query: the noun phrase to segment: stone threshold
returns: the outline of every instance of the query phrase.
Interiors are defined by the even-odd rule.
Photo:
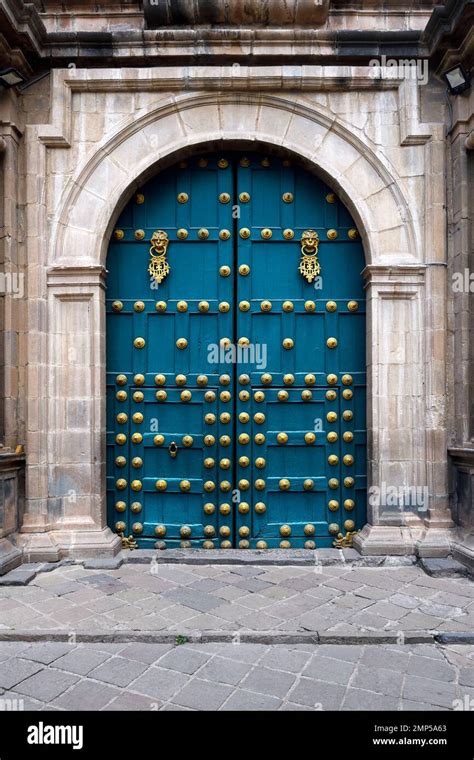
[[[87,631],[75,632],[73,644],[88,643],[101,643],[105,644],[124,643],[172,644],[177,646],[189,643],[202,643],[267,644],[295,645],[302,644],[364,645],[373,644],[412,645],[417,644],[470,645],[474,644],[474,632],[407,631],[402,634],[374,631],[369,631],[353,634],[340,634],[328,632],[309,631],[305,632],[257,631],[203,631],[169,632],[123,630],[119,631]],[[46,630],[40,631],[16,630],[14,631],[0,631],[0,642],[62,642],[71,643],[71,631]]]
[[[40,573],[49,572],[61,567],[81,565],[84,569],[101,570],[118,570],[124,563],[148,565],[155,564],[203,565],[264,566],[341,566],[375,568],[418,566],[427,574],[433,577],[472,577],[470,569],[453,558],[419,558],[414,555],[396,556],[363,556],[353,549],[322,549],[314,551],[302,550],[221,550],[179,549],[160,552],[153,550],[123,550],[113,558],[65,559],[58,562],[28,563],[21,565],[0,577],[0,586],[26,586]]]

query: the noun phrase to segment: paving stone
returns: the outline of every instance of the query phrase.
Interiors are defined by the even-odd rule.
[[[159,666],[165,668],[169,668],[176,671],[190,675],[194,674],[198,669],[208,661],[210,655],[188,648],[185,644],[174,648],[163,656],[159,662]]]
[[[197,644],[192,646],[200,651],[211,652],[220,656],[240,662],[244,663],[253,664],[259,660],[269,648],[268,645],[240,643],[238,641],[235,643],[227,643]]]
[[[138,711],[145,712],[150,710],[154,711],[159,710],[163,707],[163,703],[151,699],[131,692],[125,691],[115,698],[111,702],[101,709],[108,711],[121,711],[119,712]]]
[[[360,662],[360,666],[365,665],[369,667],[378,668],[389,670],[404,672],[409,668],[409,658],[405,651],[393,651],[385,647],[381,648],[373,646],[369,646],[364,649]]]
[[[390,620],[399,620],[404,617],[407,613],[407,609],[403,607],[387,602],[380,601],[374,604],[370,609],[371,614],[379,615]]]
[[[120,649],[120,655],[131,660],[135,660],[150,665],[157,661],[165,654],[173,648],[173,644],[167,644],[145,643],[133,642]]]
[[[27,711],[39,711],[47,707],[47,703],[38,700],[26,695],[21,694],[15,691],[10,690],[1,694],[0,701],[0,713],[4,712],[9,712],[10,710]],[[2,705],[2,700],[6,701]]]
[[[269,582],[261,580],[258,578],[246,577],[241,579],[239,583],[235,584],[240,588],[242,588],[250,592],[260,592],[272,585]]]
[[[14,569],[0,577],[0,586],[21,586],[26,585],[35,578],[37,570],[21,568]]]
[[[339,710],[345,693],[345,688],[339,685],[331,684],[308,678],[302,677],[288,695],[288,699],[295,703],[309,706],[314,709],[322,710],[326,711],[331,710]]]
[[[129,690],[140,693],[159,700],[168,700],[189,681],[188,677],[179,672],[165,669],[155,666],[151,666],[145,673],[132,683]]]
[[[198,591],[207,592],[212,592],[221,588],[223,585],[222,581],[220,581],[210,578],[203,578],[192,583],[189,587],[190,589],[194,589]]]
[[[54,663],[54,667],[78,675],[84,676],[88,674],[95,668],[107,660],[111,656],[107,653],[92,650],[88,647],[79,647],[58,659]]]
[[[408,671],[410,675],[417,675],[432,679],[449,682],[454,681],[456,676],[455,669],[444,662],[435,659],[416,655],[412,655],[410,659]]]
[[[223,711],[273,711],[278,709],[282,703],[280,699],[268,695],[256,693],[242,689],[237,689],[229,698],[220,709]]]
[[[355,666],[354,663],[331,658],[316,654],[305,669],[303,675],[317,680],[343,685],[347,685]]]
[[[66,653],[70,653],[73,645],[64,642],[39,642],[30,645],[29,648],[22,653],[22,657],[44,664],[51,664]]]
[[[174,696],[171,701],[175,704],[200,710],[205,709],[209,711],[218,710],[233,691],[232,687],[220,684],[214,684],[195,678],[182,688],[180,692]]]
[[[288,691],[295,682],[295,676],[286,672],[278,670],[273,670],[260,666],[256,666],[245,678],[241,684],[242,688],[280,698],[284,697]]]
[[[377,694],[357,688],[353,688],[349,687],[347,691],[341,710],[348,710],[371,711],[396,711],[398,708],[398,699],[386,694]]]
[[[226,658],[215,656],[199,671],[199,678],[216,683],[221,683],[236,686],[249,671],[249,665],[245,663],[239,662]]]
[[[145,671],[148,666],[135,660],[131,660],[121,657],[113,657],[97,667],[88,675],[95,679],[110,684],[122,687],[128,686],[130,683]]]
[[[9,658],[18,656],[22,652],[28,649],[30,645],[27,641],[0,641],[0,660],[9,659]]]
[[[405,678],[402,695],[404,700],[408,699],[414,701],[426,702],[427,697],[429,699],[429,703],[452,709],[453,705],[453,701],[456,697],[456,688],[451,684],[435,680],[407,674]]]
[[[16,685],[16,689],[19,693],[27,695],[45,702],[50,702],[61,694],[78,681],[78,677],[74,675],[51,669],[44,669]]]
[[[282,646],[271,647],[259,662],[262,666],[292,673],[300,673],[303,669],[311,657],[311,653],[297,650],[292,650]]]
[[[427,712],[438,711],[442,711],[449,708],[443,708],[443,707],[425,703],[407,700],[403,699],[402,702],[401,710],[406,711],[418,711]]]
[[[37,663],[17,657],[11,659],[2,663],[0,667],[0,688],[6,689],[10,689],[26,679],[37,673],[43,669],[41,664]]]
[[[177,588],[165,592],[164,596],[174,602],[200,612],[207,612],[216,608],[222,603],[220,599],[210,594],[201,592],[187,588]]]
[[[415,609],[420,606],[420,599],[402,593],[398,593],[389,597],[387,601],[392,604],[396,605],[396,606],[408,609],[408,610]]]
[[[474,662],[472,667],[461,667],[459,674],[459,684],[462,686],[470,686],[474,687]]]
[[[350,662],[357,662],[360,658],[364,650],[363,646],[355,645],[328,645],[320,644],[315,649],[315,654],[333,658]]]
[[[391,696],[395,698],[400,696],[404,673],[402,672],[379,668],[370,667],[363,663],[357,670],[350,684],[354,689],[361,689],[377,693],[379,695]]]
[[[102,709],[111,702],[114,698],[118,698],[121,694],[120,690],[114,687],[88,680],[79,682],[66,692],[54,700],[52,706],[64,709],[70,711],[97,711]]]

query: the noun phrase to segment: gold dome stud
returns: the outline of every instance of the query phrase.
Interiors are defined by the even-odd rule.
[[[260,403],[264,401],[265,399],[265,393],[261,391],[258,391],[254,393],[254,400],[258,403]]]
[[[164,390],[159,390],[161,391],[157,391],[155,394],[156,399],[161,402],[166,400],[167,398],[167,392]]]
[[[215,548],[213,541],[209,540],[205,540],[202,545],[203,549],[207,550],[211,550]]]
[[[122,240],[124,237],[124,231],[120,229],[116,229],[113,234],[115,239],[118,240]]]
[[[210,493],[214,491],[216,487],[216,484],[212,481],[206,481],[204,484],[204,490],[208,493]]]
[[[310,540],[306,541],[305,540],[304,547],[307,550],[315,550],[316,548],[316,544],[314,541]]]
[[[339,502],[336,500],[330,500],[328,503],[328,507],[331,512],[336,512],[339,508]]]
[[[131,489],[136,492],[140,491],[142,488],[142,482],[139,480],[133,480],[131,483]]]
[[[245,456],[241,456],[239,459],[239,465],[244,468],[249,466],[250,462],[250,461],[249,457]]]
[[[231,399],[231,395],[229,391],[222,391],[220,394],[220,400],[225,403],[229,402]]]
[[[313,395],[311,390],[303,390],[301,393],[301,397],[303,401],[308,401],[312,400]]]
[[[225,550],[230,549],[232,548],[232,544],[229,540],[225,540],[221,542],[220,547],[220,548]]]
[[[346,477],[345,479],[344,477],[344,486],[347,488],[351,488],[353,487],[355,483],[354,478],[350,477]]]
[[[352,466],[354,463],[354,457],[351,455],[347,454],[343,457],[343,461],[344,465],[348,466]]]
[[[357,301],[352,301],[349,301],[347,305],[348,311],[353,313],[357,311],[359,307],[359,305]]]
[[[125,401],[126,400],[128,396],[126,391],[118,391],[116,394],[116,399],[121,402]]]
[[[285,385],[290,385],[294,384],[295,380],[295,378],[293,374],[285,374],[283,378],[283,381]]]
[[[357,240],[360,236],[358,231],[356,228],[352,228],[348,230],[348,238],[351,240]]]
[[[225,412],[220,414],[220,419],[221,423],[226,424],[228,424],[231,420],[231,416],[229,413]]]
[[[261,376],[261,380],[262,384],[266,385],[270,385],[271,384],[273,379],[271,374],[267,373],[265,373]]]
[[[121,521],[119,521],[115,523],[115,528],[118,533],[122,533],[126,530],[126,526],[125,522]]]
[[[257,469],[261,469],[265,468],[266,464],[266,460],[262,457],[257,457],[255,460],[255,467],[256,465]]]
[[[266,485],[266,481],[263,479],[257,479],[254,484],[257,491],[261,491],[265,489]]]
[[[344,421],[351,421],[353,418],[353,412],[349,410],[345,410],[343,413],[343,417]]]
[[[230,527],[226,526],[221,526],[219,530],[220,535],[223,537],[227,538],[231,533]]]
[[[250,166],[251,162],[247,157],[243,157],[239,162],[240,164],[243,168],[247,168]]]
[[[138,469],[142,467],[143,466],[143,462],[142,458],[138,457],[134,457],[131,463],[133,468]]]
[[[214,526],[210,525],[206,525],[203,529],[203,532],[206,537],[214,537],[216,532]]]
[[[219,272],[220,276],[223,277],[228,277],[231,273],[231,269],[228,265],[224,265],[220,267]]]
[[[198,305],[198,308],[199,312],[203,313],[207,313],[209,310],[210,306],[208,302],[206,301],[200,301]]]
[[[224,241],[226,241],[230,239],[231,237],[231,232],[227,229],[222,229],[219,233],[219,238]]]
[[[251,234],[251,230],[249,228],[245,228],[245,227],[240,229],[239,234],[242,239],[246,239],[250,238]]]
[[[131,437],[132,443],[136,444],[140,444],[143,440],[143,436],[141,433],[135,432]]]
[[[115,439],[116,443],[119,445],[123,445],[126,443],[127,439],[126,435],[122,434],[118,434]]]
[[[343,390],[342,395],[345,400],[351,400],[353,397],[353,392],[351,389],[347,389],[347,388]]]
[[[175,382],[177,386],[182,386],[186,385],[187,381],[187,379],[186,375],[182,374],[178,374],[175,379]]]
[[[158,537],[162,538],[166,536],[167,530],[165,525],[157,525],[154,530],[155,535]]]
[[[223,158],[222,158],[218,160],[217,164],[218,168],[223,169],[224,169],[228,168],[229,164],[229,162],[227,159]]]
[[[193,444],[193,439],[190,435],[186,435],[182,438],[182,442],[185,447],[191,447]]]
[[[239,274],[242,276],[248,276],[248,275],[250,272],[250,266],[247,264],[243,264],[239,266]]]
[[[282,196],[282,200],[286,203],[290,204],[291,203],[294,201],[294,197],[293,193],[289,192],[285,192]]]
[[[205,375],[198,375],[196,382],[199,387],[203,387],[207,386],[208,382],[208,377]]]
[[[271,165],[271,163],[268,157],[266,157],[261,160],[261,166],[265,168],[269,168]]]
[[[128,420],[128,415],[124,413],[119,413],[116,417],[118,424],[125,424]]]
[[[247,301],[241,301],[239,304],[239,310],[243,312],[246,312],[250,310],[251,306],[249,302]]]
[[[310,491],[314,489],[314,480],[310,479],[305,479],[303,485],[303,489],[306,491]]]
[[[242,347],[251,345],[250,344],[250,339],[247,337],[243,336],[238,339],[238,345]]]
[[[266,511],[266,504],[262,502],[257,502],[254,507],[255,512],[258,514],[264,514]]]
[[[167,303],[164,301],[159,301],[155,304],[155,308],[157,312],[162,313],[166,312],[167,308]]]
[[[346,499],[344,502],[344,507],[347,511],[351,511],[354,510],[355,506],[355,501],[351,499]]]
[[[225,447],[229,446],[231,443],[231,438],[227,435],[222,435],[219,440],[221,445]]]
[[[228,503],[222,503],[219,508],[220,515],[221,514],[225,516],[229,515],[231,512],[231,505]]]
[[[259,433],[254,436],[254,440],[257,445],[261,445],[265,443],[266,439],[265,435],[261,433]]]
[[[266,419],[265,415],[262,413],[256,413],[254,416],[254,421],[259,425],[264,423]]]
[[[295,235],[294,230],[290,228],[286,228],[283,232],[283,235],[284,239],[288,240],[292,240],[293,239]]]
[[[215,513],[215,509],[216,509],[215,505],[212,503],[208,503],[204,504],[203,510],[206,515],[210,515]]]
[[[177,304],[177,311],[181,313],[184,313],[188,311],[188,303],[184,300],[180,300]]]
[[[316,527],[312,524],[306,524],[304,528],[304,534],[307,536],[314,536],[316,532]]]
[[[327,379],[328,386],[329,385],[335,385],[337,382],[337,375],[333,374],[329,374],[326,379]]]
[[[241,540],[240,540],[238,545],[239,547],[239,549],[247,549],[250,547],[250,543],[247,539],[243,539]]]
[[[336,412],[335,412],[332,411],[327,413],[326,418],[328,422],[333,423],[337,421],[338,417]]]
[[[291,525],[285,524],[281,526],[279,531],[281,536],[286,537],[291,536],[292,531],[290,526]]]
[[[138,386],[140,386],[144,385],[145,381],[145,376],[142,374],[136,374],[134,377],[134,384]]]
[[[141,534],[143,531],[143,524],[138,522],[132,524],[132,532],[136,534]]]
[[[335,337],[331,337],[327,339],[326,344],[329,349],[333,349],[337,347],[338,343],[337,339]]]
[[[225,470],[229,470],[231,467],[231,460],[228,458],[222,458],[219,463],[219,468]]]
[[[215,465],[215,459],[214,459],[211,457],[207,457],[203,460],[203,464],[206,469],[212,469]]]
[[[337,395],[336,391],[332,390],[328,390],[325,395],[327,400],[332,401],[336,400],[337,396]]]
[[[328,532],[332,535],[336,535],[340,532],[340,528],[338,524],[334,523],[330,523],[328,527]]]
[[[326,303],[326,310],[331,313],[336,312],[337,310],[337,303],[334,301],[331,300]]]
[[[140,313],[144,311],[145,309],[145,303],[142,301],[137,301],[134,303],[134,307],[133,307],[135,312]]]
[[[239,414],[239,420],[242,424],[246,424],[249,422],[250,416],[248,413],[244,412],[243,412]]]
[[[284,390],[280,390],[277,395],[278,400],[281,401],[287,401],[289,397],[289,395],[288,391]]]
[[[285,478],[279,480],[279,489],[283,491],[286,491],[290,489],[291,484],[289,480]]]
[[[135,229],[134,235],[135,239],[139,241],[143,240],[145,237],[145,233],[143,229],[137,229],[136,231]]]
[[[239,536],[246,538],[247,537],[250,535],[250,530],[248,526],[241,526],[239,529]]]
[[[179,228],[177,232],[177,237],[179,240],[183,240],[187,239],[189,234],[187,229],[183,228]]]
[[[305,302],[305,311],[309,313],[311,313],[315,312],[316,309],[316,305],[314,301],[311,301],[309,300]]]
[[[239,196],[239,200],[243,203],[247,203],[249,202],[251,197],[249,193],[244,191],[245,192],[241,192]]]
[[[326,201],[331,204],[337,203],[336,202],[337,199],[335,194],[333,193],[328,193],[326,196]]]
[[[155,486],[156,490],[162,492],[167,490],[167,481],[163,479],[160,479],[156,481]]]
[[[336,455],[333,454],[328,457],[328,461],[329,465],[334,466],[338,464],[339,463],[339,459],[337,455]]]
[[[164,374],[157,374],[154,379],[154,381],[157,386],[161,386],[165,385],[166,381],[166,378]]]
[[[283,311],[287,313],[292,312],[294,309],[294,305],[292,301],[285,301],[282,306]]]
[[[227,204],[229,203],[231,198],[229,193],[225,192],[223,192],[219,194],[219,202],[223,204]]]
[[[213,391],[207,391],[204,395],[205,401],[209,403],[214,402],[216,399],[216,393]]]
[[[353,377],[349,374],[344,374],[341,379],[343,385],[348,386],[352,385],[353,381]]]
[[[338,233],[337,230],[333,229],[329,229],[327,232],[327,238],[330,240],[334,240],[338,237]]]
[[[335,443],[338,439],[338,435],[336,432],[332,431],[327,434],[327,438],[328,442],[333,443]]]
[[[117,300],[112,303],[112,309],[114,312],[118,312],[122,311],[123,307],[123,302],[118,300]]]
[[[250,436],[246,433],[241,433],[243,434],[240,434],[238,439],[240,444],[245,445],[247,445],[248,444],[250,440]]]
[[[263,541],[264,540],[259,540],[256,544],[256,549],[261,550],[266,550],[268,547],[267,542]]]
[[[250,397],[250,395],[249,391],[245,390],[243,390],[239,392],[239,399],[244,402],[245,402],[249,401]]]
[[[198,232],[198,235],[199,239],[205,240],[209,238],[209,230],[206,228],[200,228]]]
[[[179,350],[183,350],[188,347],[188,342],[186,338],[179,338],[176,342],[176,346]]]
[[[190,526],[184,525],[180,528],[180,536],[183,538],[188,538],[192,535],[192,530]]]
[[[123,501],[117,501],[115,504],[115,510],[120,513],[122,513],[126,511],[127,506],[125,502]]]
[[[189,198],[189,197],[188,193],[184,192],[180,192],[177,196],[177,200],[180,204],[184,204],[188,202]]]
[[[220,313],[228,313],[230,309],[230,305],[228,302],[222,301],[224,302],[220,302],[218,308]],[[230,270],[229,273],[230,275]]]
[[[315,385],[316,381],[316,378],[314,374],[310,373],[305,376],[305,384],[309,386],[311,386]]]
[[[335,478],[332,478],[328,480],[328,485],[330,489],[334,490],[338,488],[339,486],[339,480]]]
[[[277,440],[279,444],[286,444],[288,441],[288,436],[285,432],[281,432],[277,434]]]
[[[343,435],[343,440],[347,443],[349,443],[353,441],[354,436],[352,432],[348,431],[346,431]]]
[[[305,434],[304,439],[306,444],[312,444],[316,441],[316,437],[315,433],[311,432],[309,432]]]
[[[207,167],[209,162],[207,158],[202,157],[198,160],[197,164],[199,168],[205,168]],[[185,161],[186,165],[187,167],[187,163]]]
[[[247,374],[241,374],[239,377],[239,384],[244,385],[248,385],[250,382],[250,376]]]
[[[134,347],[138,349],[141,349],[145,347],[145,339],[142,337],[138,337],[134,339]]]
[[[144,401],[144,396],[143,392],[139,391],[137,391],[133,393],[133,401],[136,403],[140,403]]]
[[[122,478],[118,478],[116,482],[116,488],[119,490],[125,490],[127,487],[127,480],[126,480]]]
[[[226,374],[222,374],[219,378],[219,384],[225,386],[229,385],[231,381],[230,375]]]
[[[290,338],[286,338],[282,341],[282,345],[285,350],[291,350],[294,346],[294,341]]]
[[[123,374],[119,374],[116,378],[116,384],[120,386],[123,386],[127,384],[127,376]]]
[[[192,398],[192,393],[188,390],[186,390],[181,392],[180,397],[181,401],[185,402],[189,402]]]
[[[267,240],[272,238],[273,234],[272,230],[269,228],[265,228],[261,230],[261,238]]]
[[[261,302],[260,307],[261,311],[264,312],[270,312],[272,309],[272,305],[271,301],[265,300]]]
[[[355,522],[352,520],[346,520],[344,523],[344,527],[346,531],[350,531],[350,532],[354,531],[355,527]]]
[[[159,434],[159,435],[154,436],[153,442],[154,440],[154,445],[159,446],[160,446],[164,444],[165,438],[163,435]]]

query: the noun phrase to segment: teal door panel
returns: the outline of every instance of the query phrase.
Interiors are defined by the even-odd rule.
[[[220,154],[193,158],[167,170],[144,185],[120,215],[109,249],[107,295],[107,489],[109,524],[122,535],[133,535],[140,546],[174,547],[309,548],[333,546],[334,538],[348,536],[364,524],[366,492],[365,351],[365,300],[362,276],[365,256],[351,215],[323,182],[285,159],[237,154]],[[306,229],[318,232],[321,275],[311,284],[299,273],[301,239]],[[151,237],[157,229],[165,232],[169,241],[166,257],[171,271],[159,285],[149,275]]]

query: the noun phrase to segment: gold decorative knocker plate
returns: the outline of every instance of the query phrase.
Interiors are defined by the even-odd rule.
[[[152,278],[159,284],[163,281],[170,272],[170,266],[166,258],[169,241],[167,233],[161,230],[158,230],[154,232],[150,241],[151,242],[150,253],[151,259],[149,264],[148,271]]]
[[[307,230],[302,234],[301,243],[301,258],[299,266],[299,271],[304,278],[310,283],[321,273],[321,267],[318,258],[319,238],[318,233],[313,230]]]

